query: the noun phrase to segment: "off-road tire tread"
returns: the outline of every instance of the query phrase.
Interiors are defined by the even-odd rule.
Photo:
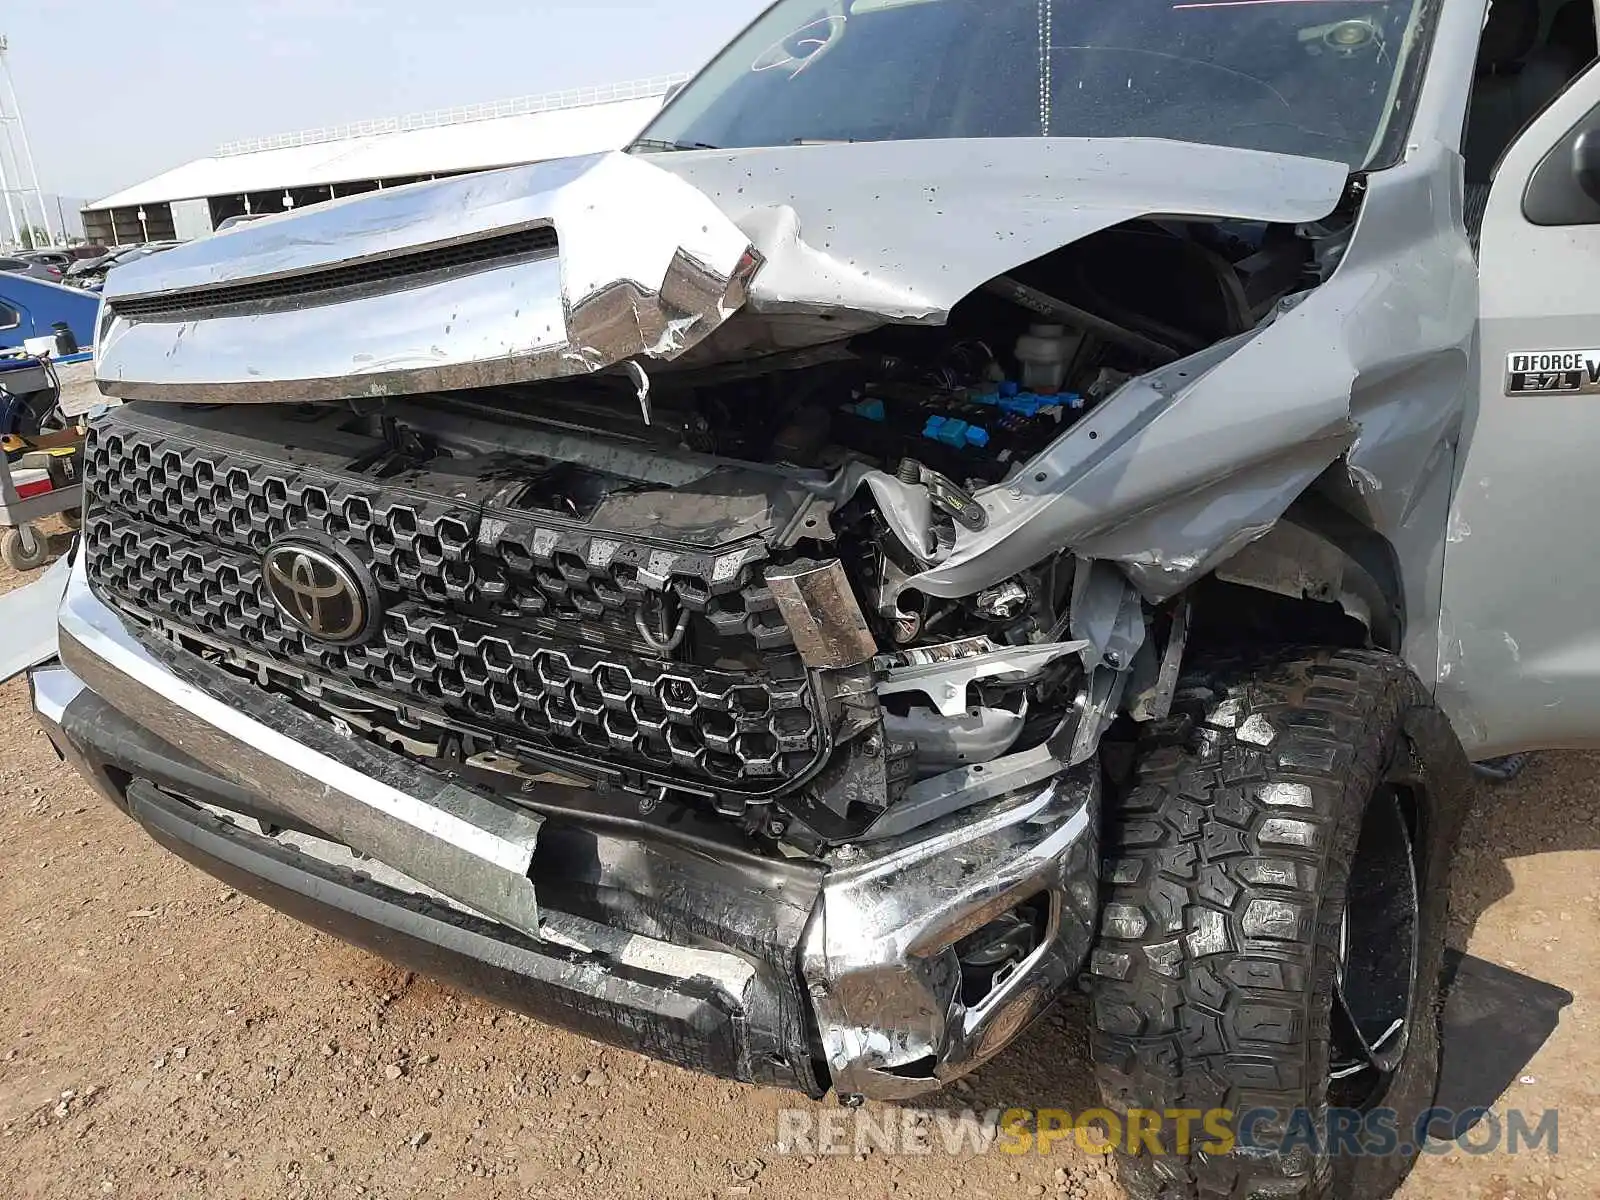
[[[1281,650],[1263,658],[1211,662],[1185,674],[1171,717],[1142,731],[1132,787],[1108,801],[1101,933],[1088,966],[1093,1018],[1091,1040],[1097,1080],[1110,1109],[1289,1110],[1326,1105],[1330,1030],[1325,1002],[1331,988],[1348,870],[1367,800],[1380,780],[1398,770],[1426,773],[1447,798],[1431,837],[1454,844],[1468,771],[1458,743],[1419,682],[1400,659],[1377,651]],[[1328,1159],[1305,1153],[1278,1157],[1201,1154],[1199,1126],[1189,1155],[1117,1155],[1121,1181],[1132,1200],[1244,1200],[1257,1194],[1323,1200],[1345,1191]],[[1414,1036],[1415,1077],[1405,1085],[1422,1107],[1431,1103],[1437,1060],[1437,1012]],[[1409,1163],[1361,1167],[1363,1200],[1381,1200],[1403,1179]],[[1419,970],[1434,982],[1442,972],[1443,897],[1424,895],[1440,934],[1424,945]],[[1436,866],[1448,870],[1449,844],[1435,853]],[[1303,784],[1302,789],[1265,789],[1268,784]],[[1437,1010],[1437,984],[1430,982],[1429,1001]],[[1288,794],[1301,804],[1274,803]]]

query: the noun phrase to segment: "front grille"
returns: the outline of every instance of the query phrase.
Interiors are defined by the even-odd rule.
[[[761,578],[762,547],[747,546],[713,555],[656,547],[483,506],[414,488],[393,488],[356,475],[275,462],[143,426],[135,409],[121,409],[92,426],[86,453],[85,561],[92,586],[106,602],[173,638],[193,637],[226,651],[223,662],[275,686],[290,678],[303,701],[331,688],[396,713],[392,734],[402,742],[420,723],[482,735],[498,749],[546,752],[640,778],[756,796],[772,794],[815,770],[829,746],[827,719]],[[313,640],[281,620],[262,586],[261,552],[291,529],[331,536],[366,563],[379,587],[384,614],[373,636],[360,646],[333,646]],[[637,626],[665,598],[688,615],[690,661],[648,651]]]
[[[511,233],[261,281],[226,285],[110,301],[110,306],[117,315],[131,319],[170,320],[217,314],[223,310],[241,308],[266,309],[287,301],[297,305],[335,303],[359,292],[422,286],[448,276],[493,269],[550,256],[559,249],[555,228],[543,226]]]

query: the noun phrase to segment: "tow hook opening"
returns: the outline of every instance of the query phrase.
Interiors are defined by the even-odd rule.
[[[1048,894],[1039,891],[996,919],[956,943],[954,949],[961,971],[961,1002],[970,1010],[986,1002],[1045,940],[1051,903]]]
[[[900,1078],[918,1080],[934,1078],[938,1064],[938,1057],[931,1053],[906,1063],[877,1068],[879,1073]]]

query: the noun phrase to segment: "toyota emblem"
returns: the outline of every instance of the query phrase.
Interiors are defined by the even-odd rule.
[[[349,643],[361,640],[370,630],[377,591],[367,570],[333,546],[326,546],[305,536],[289,535],[270,546],[263,558],[263,578],[268,595],[280,614],[290,625],[320,642]]]

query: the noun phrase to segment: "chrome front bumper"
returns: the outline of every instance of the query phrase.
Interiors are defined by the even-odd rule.
[[[535,897],[541,837],[584,821],[581,791],[531,783],[516,804],[337,731],[333,726],[165,644],[149,646],[91,593],[79,563],[68,577],[59,613],[60,665],[34,674],[35,707],[54,743],[109,794],[106,773],[91,770],[67,730],[69,709],[92,701],[194,768],[186,775],[212,781],[195,795],[164,785],[197,804],[195,821],[227,816],[233,797],[253,798],[319,837],[262,832],[253,838],[267,854],[274,838],[297,836],[294,852],[330,866],[348,866],[351,852],[377,862],[358,878],[385,878],[392,892],[428,895],[482,926],[498,926],[521,947],[583,948],[598,970],[638,971],[692,993],[709,988],[738,1031],[766,1024],[777,1051],[745,1045],[730,1066],[693,1053],[673,1058],[736,1078],[773,1083],[757,1059],[780,1060],[807,1091],[829,1083],[841,1093],[896,1100],[935,1090],[996,1054],[1072,980],[1087,955],[1094,922],[1098,868],[1098,777],[1092,764],[885,842],[842,848],[826,863],[770,864],[746,855],[741,878],[759,880],[741,895],[774,930],[792,929],[792,936],[765,934],[767,993],[749,948],[643,915],[628,929],[541,907]],[[1030,901],[1047,914],[1040,943],[979,1002],[963,1004],[954,943]],[[656,836],[613,815],[594,817],[594,827],[610,848],[600,855],[620,875],[607,886],[635,889],[648,905],[670,894],[661,857],[649,858],[642,840]],[[662,1050],[627,1024],[598,1032],[589,1012],[580,1020],[551,1019],[651,1054]],[[789,990],[810,1000],[810,1014],[789,1013]],[[248,836],[231,826],[206,833],[214,841]],[[579,975],[565,973],[562,987],[583,987]],[[108,795],[128,809],[129,795]],[[805,1072],[788,1060],[807,1057]]]
[[[922,830],[872,857],[841,850],[823,884],[822,902],[808,934],[803,964],[832,1081],[839,1092],[881,1099],[906,1099],[938,1089],[992,1058],[1050,1005],[1073,979],[1088,955],[1098,909],[1098,764],[1091,762],[1042,787]],[[955,944],[1036,897],[1045,897],[1045,931],[1038,944],[984,999],[969,1006],[961,1002]]]

